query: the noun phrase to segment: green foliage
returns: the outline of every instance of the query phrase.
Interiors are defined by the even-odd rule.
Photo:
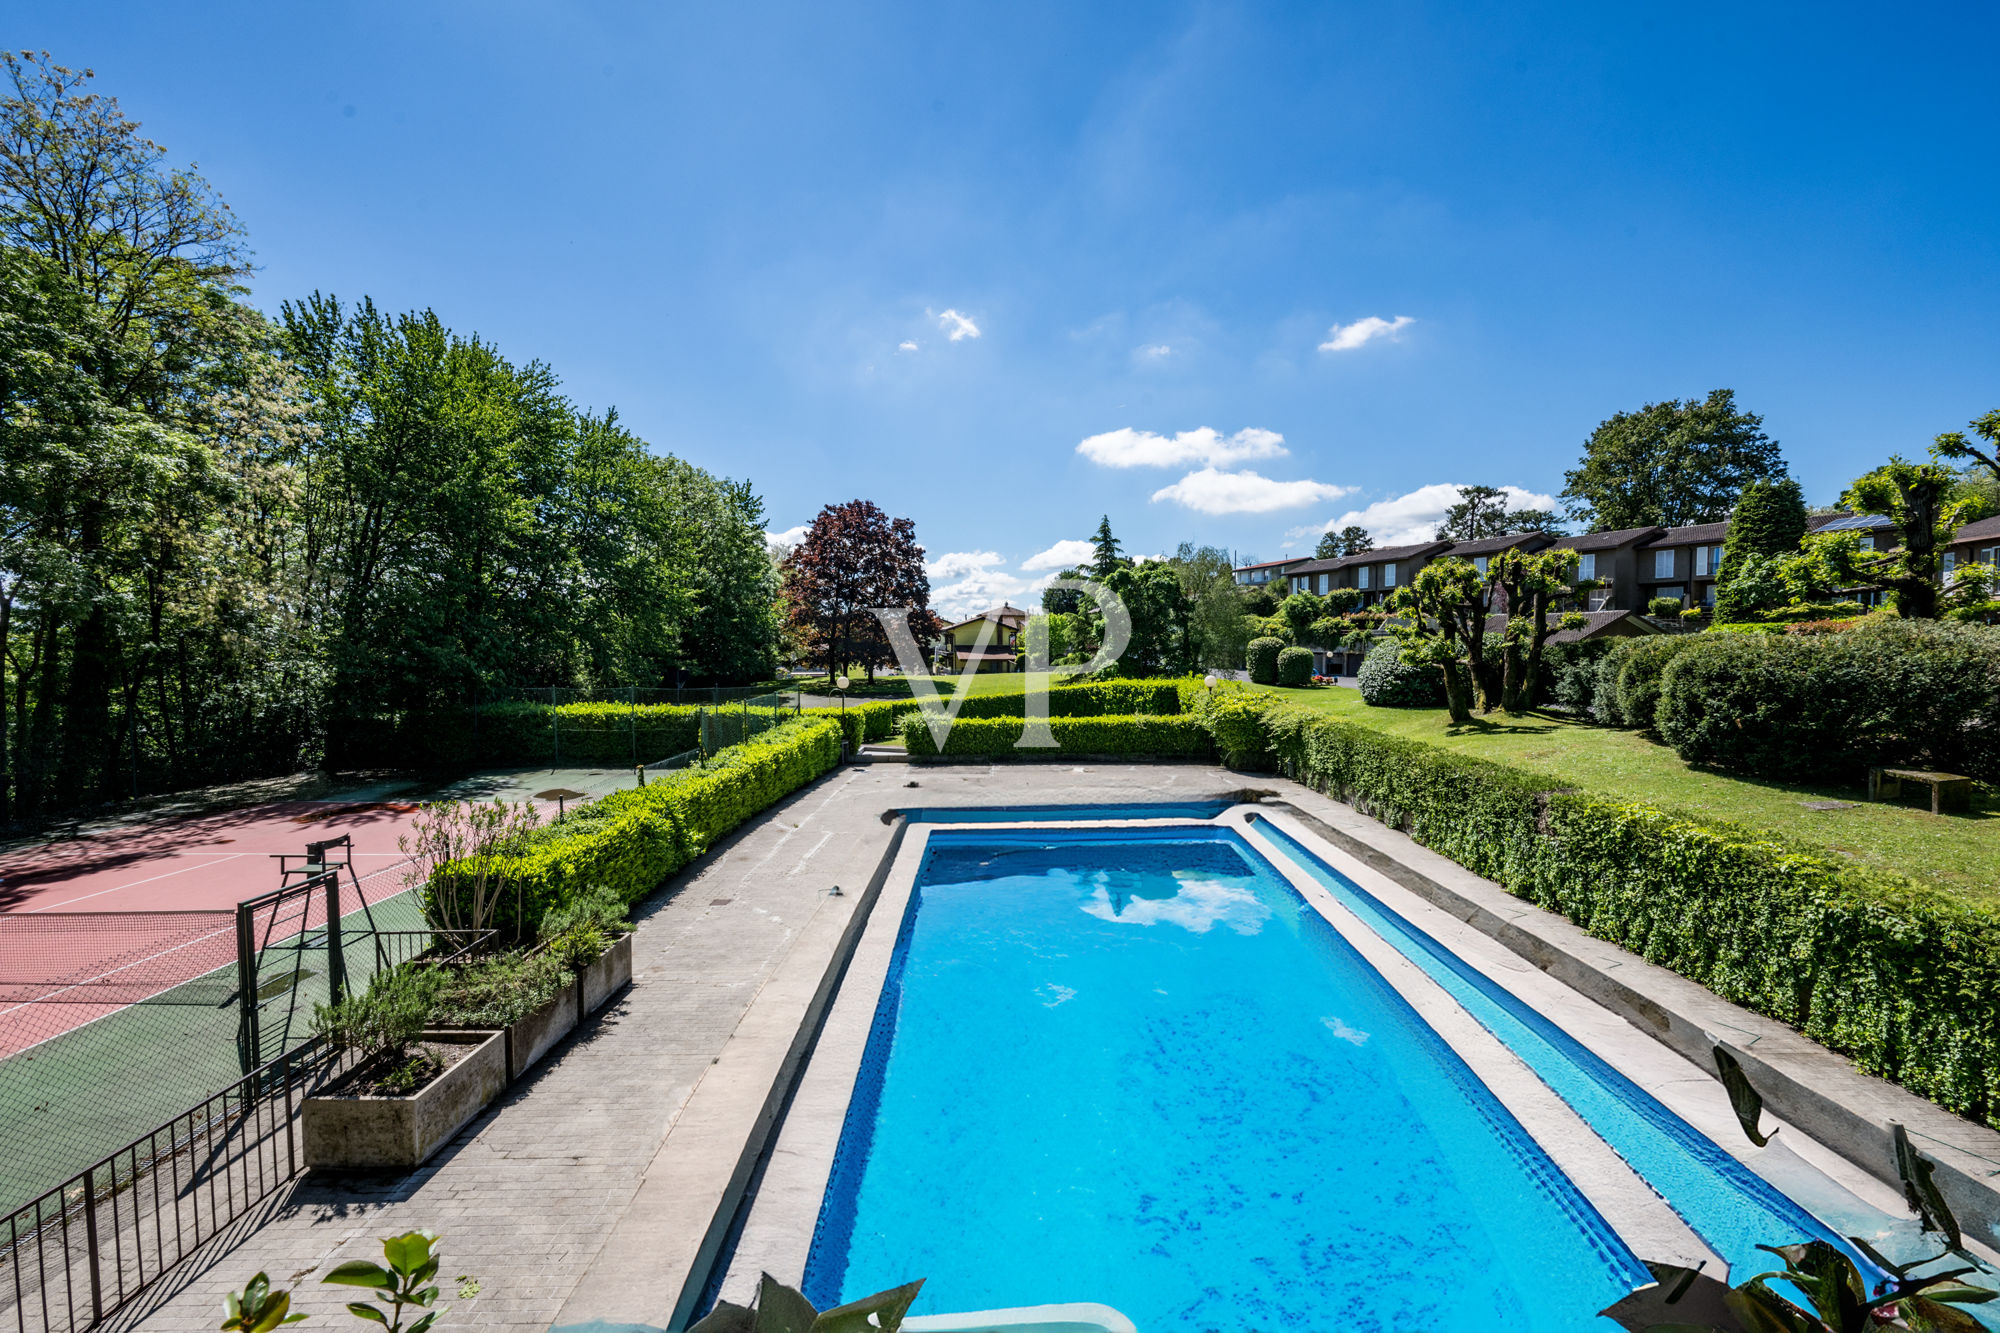
[[[923,1284],[922,1280],[889,1290],[819,1313],[801,1293],[776,1281],[767,1273],[762,1275],[754,1310],[719,1300],[712,1311],[690,1329],[688,1333],[897,1333]]]
[[[1551,643],[1545,648],[1546,668],[1538,702],[1554,705],[1571,712],[1589,715],[1595,695],[1600,665],[1621,639],[1599,639]]]
[[[528,954],[517,951],[458,964],[425,969],[421,975],[426,1002],[424,1022],[426,1027],[490,1029],[508,1028],[562,994],[573,983],[573,972],[565,958],[551,952]]]
[[[1322,600],[1318,595],[1308,592],[1297,592],[1288,596],[1281,604],[1279,613],[1291,628],[1293,643],[1303,642],[1309,634],[1311,625],[1326,614]]]
[[[1703,400],[1667,400],[1616,414],[1599,425],[1588,440],[1579,468],[1566,473],[1563,493],[1571,517],[1588,523],[1593,531],[1650,526],[1679,526],[1723,521],[1750,480],[1785,476],[1786,468],[1778,444],[1763,433],[1761,416],[1737,409],[1731,389],[1716,389]]]
[[[1322,601],[1329,615],[1347,615],[1356,610],[1361,604],[1362,594],[1359,590],[1352,588],[1334,588],[1324,595]]]
[[[1895,456],[1890,462],[1857,479],[1841,499],[1858,512],[1889,517],[1895,522],[1899,539],[1897,549],[1869,554],[1845,543],[1809,542],[1823,550],[1838,572],[1843,586],[1867,581],[1889,589],[1898,613],[1911,618],[1934,619],[1940,611],[1942,552],[1960,525],[1985,516],[1984,498],[1963,492],[1955,470],[1937,463],[1913,463]]]
[[[1097,716],[1051,718],[1049,726],[1057,747],[1016,747],[1025,726],[1020,718],[1001,717],[958,721],[949,732],[940,752],[923,718],[904,718],[902,729],[906,747],[913,758],[972,755],[1025,758],[1056,754],[1075,755],[1207,758],[1212,752],[1209,733],[1199,718],[1188,716]]]
[[[223,1333],[270,1333],[282,1325],[303,1321],[307,1316],[303,1313],[289,1313],[290,1292],[271,1290],[268,1275],[260,1270],[241,1292],[228,1292],[225,1297],[225,1319],[220,1326]]]
[[[1286,644],[1276,637],[1259,637],[1251,640],[1247,646],[1246,663],[1251,682],[1261,684],[1275,684],[1277,680],[1278,659]]]
[[[321,1282],[370,1289],[388,1310],[366,1301],[348,1302],[347,1309],[358,1318],[383,1326],[387,1333],[426,1333],[443,1311],[435,1305],[441,1290],[433,1283],[441,1263],[436,1233],[422,1229],[382,1240],[386,1267],[366,1261],[352,1261],[337,1266]],[[423,1311],[406,1329],[402,1322],[408,1312]]]
[[[1904,1265],[1892,1262],[1859,1237],[1849,1237],[1852,1244],[1891,1276],[1871,1289],[1852,1259],[1825,1241],[1815,1240],[1776,1247],[1758,1246],[1784,1260],[1784,1268],[1751,1276],[1732,1289],[1694,1269],[1649,1262],[1655,1281],[1600,1313],[1637,1333],[1870,1333],[1876,1330],[1904,1330],[1908,1333],[1976,1333],[1985,1326],[1956,1307],[1990,1301],[1997,1293],[1959,1281],[1979,1269],[1969,1265],[1920,1275],[1917,1271],[1947,1259],[1952,1250]],[[1690,1310],[1701,1310],[1701,1324],[1690,1323]]]
[[[1311,683],[1314,658],[1312,651],[1306,648],[1292,647],[1281,650],[1278,656],[1276,684],[1289,687],[1304,687]]]
[[[1755,479],[1745,486],[1731,514],[1718,576],[1715,613],[1718,622],[1740,621],[1783,601],[1785,592],[1773,569],[1773,561],[1796,553],[1808,527],[1802,490],[1796,481],[1788,477]]]
[[[1370,650],[1358,671],[1357,680],[1362,699],[1370,705],[1382,707],[1435,707],[1444,703],[1445,687],[1437,666],[1404,662],[1404,646],[1392,641],[1383,641]]]
[[[646,786],[614,792],[582,808],[561,824],[549,826],[506,858],[511,894],[499,902],[495,925],[532,934],[547,911],[589,890],[604,888],[628,904],[646,895],[740,823],[836,766],[840,756],[840,725],[824,717],[810,714],[721,753],[696,768],[671,774]],[[427,902],[465,892],[478,867],[451,862],[440,866],[425,888]]]
[[[1574,790],[1566,780],[1484,761],[1335,720],[1305,708],[1280,705],[1261,715],[1276,762],[1289,774],[1408,832],[1418,842],[1607,939],[1853,1057],[1866,1072],[1898,1081],[1955,1113],[2000,1124],[2000,920],[1893,876],[1861,870],[1833,856],[1802,851],[1770,835]]]
[[[1256,771],[1269,769],[1273,759],[1265,716],[1277,703],[1273,696],[1245,689],[1240,683],[1230,682],[1212,692],[1206,692],[1191,702],[1190,711],[1209,731],[1222,761],[1231,768]]]
[[[1830,633],[1696,637],[1659,676],[1657,719],[1661,735],[1683,759],[1765,778],[1791,778],[1831,772],[1858,775],[1865,767],[1916,763],[1998,779],[1990,736],[2000,720],[2000,630],[1957,624],[1883,619]]]
[[[1661,678],[1667,664],[1695,641],[1695,636],[1676,635],[1633,636],[1620,641],[1604,658],[1599,679],[1608,677],[1613,693],[1611,702],[1601,704],[1600,720],[1611,724],[1646,729],[1653,726],[1661,688]]]
[[[1679,598],[1663,596],[1651,598],[1647,603],[1646,614],[1650,617],[1661,619],[1677,618],[1682,609],[1682,602]]]
[[[386,1064],[402,1064],[430,1020],[431,1006],[439,982],[435,970],[426,967],[406,965],[378,973],[365,993],[349,996],[336,1005],[315,1004],[311,1028],[313,1035]]]

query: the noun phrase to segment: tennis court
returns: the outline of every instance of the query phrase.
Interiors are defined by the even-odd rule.
[[[239,1077],[236,905],[280,886],[279,854],[299,863],[308,843],[347,836],[352,875],[342,889],[342,954],[351,986],[364,987],[384,955],[373,932],[418,932],[425,927],[397,843],[426,799],[526,800],[556,787],[595,796],[635,781],[629,769],[496,770],[421,792],[412,784],[351,789],[314,801],[285,801],[177,819],[134,823],[0,855],[0,1143],[21,1147],[0,1156],[0,1213],[19,1205]],[[258,992],[285,1020],[259,1035],[264,1059],[306,1037],[301,1024],[328,993],[323,946],[316,957],[282,945],[324,932],[324,911],[273,915],[256,926],[270,966],[258,972]]]

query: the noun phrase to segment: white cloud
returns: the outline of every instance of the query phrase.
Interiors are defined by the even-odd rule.
[[[1227,437],[1208,427],[1178,433],[1170,437],[1129,427],[1088,437],[1079,443],[1075,451],[1101,466],[1121,468],[1202,464],[1212,467],[1256,459],[1287,456],[1282,434],[1250,427]]]
[[[1165,358],[1172,354],[1173,348],[1167,344],[1153,344],[1135,348],[1134,357],[1141,360],[1157,360]]]
[[[981,330],[971,318],[953,309],[946,309],[937,317],[940,326],[946,333],[949,341],[955,342],[968,338],[976,339],[982,336]]]
[[[1286,535],[1292,539],[1315,538],[1322,532],[1357,524],[1368,530],[1379,547],[1432,541],[1437,526],[1448,507],[1459,502],[1459,484],[1438,483],[1343,514],[1323,524],[1294,529]],[[1526,508],[1554,509],[1554,497],[1515,486],[1502,486],[1510,511]]]
[[[1061,569],[1086,563],[1094,557],[1095,549],[1090,541],[1067,539],[1058,542],[1022,562],[1022,569],[1029,571]]]
[[[1411,316],[1398,316],[1389,321],[1377,316],[1368,316],[1346,325],[1336,324],[1329,329],[1327,340],[1318,345],[1321,352],[1336,352],[1357,349],[1376,339],[1386,337],[1393,341],[1398,339],[1402,330],[1416,321]]]
[[[1321,483],[1309,480],[1284,481],[1268,479],[1253,471],[1229,473],[1210,467],[1186,474],[1180,481],[1154,492],[1153,501],[1171,500],[1189,508],[1208,514],[1263,513],[1308,505],[1349,495],[1355,488]]]
[[[781,546],[788,547],[796,546],[809,531],[809,525],[802,524],[780,532],[766,532],[767,550]]]
[[[948,622],[964,619],[1007,602],[1030,611],[1039,610],[1039,593],[1055,576],[1050,573],[1034,579],[1023,578],[1002,569],[987,569],[970,573],[956,582],[932,589],[932,608]]]
[[[951,578],[983,572],[993,566],[1004,564],[1004,558],[996,551],[946,553],[926,563],[926,573],[933,578]]]
[[[904,340],[898,345],[898,352],[915,352],[919,350],[919,345],[913,340]]]

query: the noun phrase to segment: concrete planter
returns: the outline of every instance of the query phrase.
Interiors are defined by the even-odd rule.
[[[422,1164],[499,1095],[509,1081],[505,1033],[449,1033],[425,1034],[428,1040],[473,1046],[466,1055],[432,1083],[411,1096],[309,1096],[302,1104],[301,1120],[307,1166],[323,1168],[414,1168]]]
[[[612,995],[631,983],[632,975],[633,935],[628,932],[616,941],[584,971],[580,980],[580,1015],[594,1012]]]
[[[577,1026],[580,1017],[578,987],[573,983],[536,1010],[502,1031],[505,1038],[507,1078],[510,1082],[519,1078]],[[476,1035],[483,1036],[493,1029],[444,1028],[438,1030],[471,1039]]]

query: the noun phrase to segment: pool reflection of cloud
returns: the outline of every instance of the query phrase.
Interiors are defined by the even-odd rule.
[[[1178,926],[1202,935],[1219,923],[1243,935],[1258,934],[1272,912],[1249,887],[1224,881],[1187,879],[1179,882],[1177,894],[1168,898],[1131,897],[1115,905],[1107,888],[1100,884],[1081,910],[1104,921],[1147,926],[1169,924]]]

